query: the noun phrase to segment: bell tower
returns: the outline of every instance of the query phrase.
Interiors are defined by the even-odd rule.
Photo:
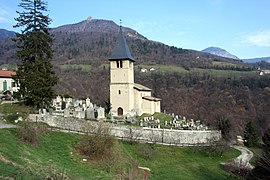
[[[110,95],[111,111],[112,115],[117,116],[121,116],[125,115],[130,112],[134,107],[134,71],[133,67],[134,59],[132,56],[124,35],[122,31],[121,25],[120,28],[117,40],[110,59],[109,58],[110,64]]]

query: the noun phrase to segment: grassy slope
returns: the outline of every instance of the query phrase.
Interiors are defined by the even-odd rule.
[[[239,152],[233,150],[224,154],[222,158],[216,155],[210,157],[206,156],[202,151],[197,150],[193,150],[189,147],[178,147],[160,146],[154,145],[154,150],[156,154],[152,159],[148,161],[141,157],[136,151],[137,147],[133,146],[123,143],[124,148],[128,151],[133,158],[137,158],[141,164],[141,166],[145,166],[151,169],[151,174],[150,179],[160,180],[165,179],[196,179],[200,180],[205,179],[233,179],[233,177],[221,169],[220,162],[223,162],[239,154]]]
[[[253,158],[251,160],[251,164],[254,165],[256,164],[256,162],[261,155],[262,155],[263,151],[263,149],[258,147],[251,147],[253,148],[249,148],[254,154]]]
[[[34,178],[38,178],[42,177],[42,174],[51,174],[55,169],[59,172],[64,171],[71,177],[75,179],[95,179],[99,178],[106,179],[110,179],[116,175],[116,169],[110,175],[101,164],[90,162],[82,162],[82,157],[79,156],[73,148],[79,139],[79,135],[56,132],[50,132],[43,134],[40,138],[39,144],[35,147],[25,144],[18,140],[17,135],[17,131],[14,129],[0,129],[0,157],[0,176],[15,176],[24,177],[24,179]],[[137,144],[133,145],[127,144],[129,143],[119,142],[123,152],[123,156],[121,159],[120,165],[127,169],[128,165],[127,164],[133,159],[139,160],[141,166],[145,166],[151,168],[151,174],[150,179],[227,179],[230,175],[223,171],[220,166],[219,163],[227,160],[238,155],[238,152],[234,151],[227,153],[222,157],[215,156],[209,157],[200,152],[195,152],[190,148],[185,148],[162,146],[154,145],[155,156],[150,160],[145,160],[140,154],[138,149],[141,145]],[[147,147],[151,145],[143,145]]]
[[[2,157],[7,161],[13,162],[15,166],[10,163],[4,163],[2,158],[0,162],[0,176],[20,176],[24,177],[28,175],[32,177],[34,176],[41,177],[45,174],[52,174],[52,171],[56,171],[61,172],[66,171],[69,176],[78,179],[86,179],[100,177],[108,178],[108,174],[101,168],[97,165],[89,163],[82,163],[82,158],[75,154],[71,153],[74,149],[74,145],[78,140],[79,136],[74,134],[70,134],[55,132],[50,132],[42,135],[40,139],[40,143],[35,147],[30,146],[25,144],[18,140],[16,130],[0,129],[0,136],[6,138],[1,138],[0,143],[0,153]]]

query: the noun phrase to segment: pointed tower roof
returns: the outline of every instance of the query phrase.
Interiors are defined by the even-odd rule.
[[[131,54],[130,50],[127,43],[122,31],[122,27],[120,25],[120,29],[116,43],[114,48],[110,59],[109,59],[110,61],[121,60],[129,60],[134,62],[135,61]]]

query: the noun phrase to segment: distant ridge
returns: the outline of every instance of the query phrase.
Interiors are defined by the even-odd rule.
[[[10,37],[15,36],[16,33],[12,31],[9,31],[4,29],[0,29],[0,40],[4,40]]]
[[[231,54],[227,51],[224,49],[217,47],[209,47],[201,51],[204,52],[209,53],[215,55],[227,58],[235,59],[239,60],[240,59],[236,56]]]
[[[240,59],[245,62],[252,63],[264,61],[270,63],[270,57],[263,57],[259,58],[255,58],[245,59]]]

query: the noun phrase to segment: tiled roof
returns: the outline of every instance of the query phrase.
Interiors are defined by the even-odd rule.
[[[161,101],[161,99],[159,98],[154,97],[150,96],[145,96],[142,98],[150,101]]]
[[[151,89],[140,84],[135,83],[134,85],[134,89],[136,89],[142,91],[151,91]]]
[[[16,72],[5,70],[0,70],[0,77],[10,77],[11,79],[12,75],[16,75]]]
[[[108,59],[112,61],[117,60],[130,60],[134,62],[135,61],[131,54],[130,50],[127,43],[122,31],[122,30],[121,26],[120,29],[116,43],[114,48],[110,59]]]

